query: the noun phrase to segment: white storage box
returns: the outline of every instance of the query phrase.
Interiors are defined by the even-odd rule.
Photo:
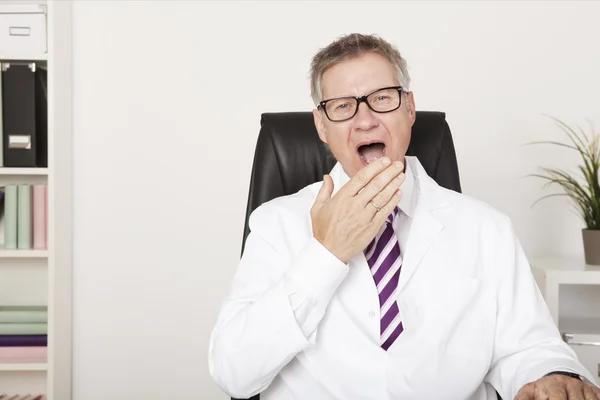
[[[5,56],[39,55],[47,53],[47,14],[45,5],[0,5],[0,57]]]

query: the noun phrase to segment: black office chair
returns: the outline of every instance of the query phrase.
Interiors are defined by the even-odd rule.
[[[326,149],[318,136],[311,112],[263,113],[261,120],[261,128],[256,146],[249,190],[242,245],[242,254],[249,231],[248,222],[250,214],[260,205],[274,198],[294,193],[306,186],[321,180],[324,174],[329,173],[336,161]],[[451,133],[443,112],[417,111],[415,124],[412,129],[412,135],[407,154],[417,157],[426,171],[439,185],[458,192],[461,191],[457,161]],[[258,394],[249,400],[259,400]]]

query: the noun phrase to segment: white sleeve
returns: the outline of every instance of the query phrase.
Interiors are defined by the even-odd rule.
[[[495,285],[497,296],[497,319],[492,363],[486,381],[492,384],[503,399],[512,399],[525,384],[537,380],[552,371],[561,371],[577,373],[593,381],[592,375],[578,361],[575,353],[562,339],[536,284],[524,252],[512,228],[512,224],[508,221],[499,228],[499,235],[496,242],[507,245],[497,246],[495,253]]]
[[[248,398],[264,390],[284,367],[300,352],[314,345],[318,326],[335,291],[348,273],[348,266],[339,260],[315,239],[311,238],[295,258],[288,253],[282,237],[282,230],[270,222],[277,219],[260,209],[250,217],[250,233],[247,239],[243,257],[238,266],[230,293],[222,307],[211,335],[209,346],[209,371],[215,381],[224,392],[233,397]]]

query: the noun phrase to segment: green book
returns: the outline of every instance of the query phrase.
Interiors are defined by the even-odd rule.
[[[30,184],[19,184],[18,187],[17,226],[17,249],[32,249],[32,188]]]
[[[46,306],[0,306],[0,323],[48,323],[48,314]]]
[[[3,116],[2,95],[3,92],[2,87],[2,81],[1,77],[2,73],[1,74],[2,68],[2,64],[0,61],[0,167],[4,167],[3,160],[3,143],[4,139],[3,132],[3,124],[2,120]]]
[[[0,323],[0,335],[30,335],[47,334],[47,323]]]
[[[17,207],[18,205],[17,184],[7,184],[4,189],[5,193],[4,208],[4,249],[17,249]]]

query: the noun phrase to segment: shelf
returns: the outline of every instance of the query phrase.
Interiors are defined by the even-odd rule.
[[[4,53],[0,53],[0,62],[11,61],[48,61],[48,54],[26,54]]]
[[[555,284],[600,284],[600,266],[590,265],[586,264],[583,259],[571,258],[531,258],[529,261],[532,268],[544,274],[546,279],[551,281]]]
[[[18,362],[4,363],[0,362],[0,371],[47,371],[48,367],[47,363],[43,362],[44,363],[24,362]]]
[[[0,258],[48,258],[48,250],[44,249],[45,250],[27,249],[4,249],[2,245],[0,245]]]
[[[48,175],[48,168],[20,168],[4,167],[0,167],[0,176],[4,175],[5,176],[10,176],[39,175]]]

